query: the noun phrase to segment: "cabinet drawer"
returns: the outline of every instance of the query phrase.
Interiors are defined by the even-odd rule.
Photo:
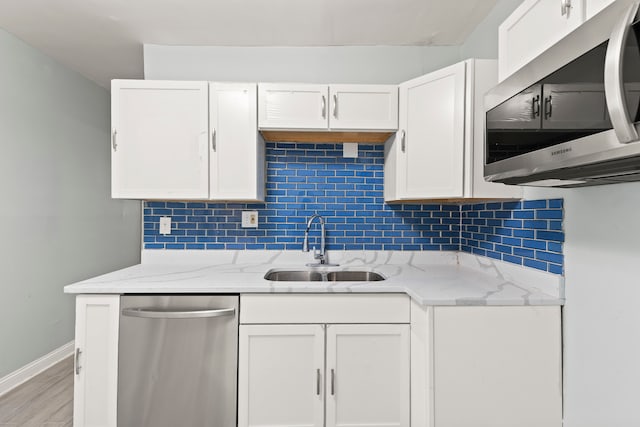
[[[250,294],[241,296],[240,311],[240,324],[315,323],[410,323],[410,299],[404,294],[363,294],[359,295],[347,294],[343,295],[331,294]]]

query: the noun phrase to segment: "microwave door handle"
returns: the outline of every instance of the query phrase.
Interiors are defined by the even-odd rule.
[[[604,81],[606,102],[613,128],[618,139],[622,143],[627,143],[639,140],[638,132],[629,117],[625,99],[623,73],[623,61],[624,51],[630,27],[634,20],[640,4],[635,1],[627,10],[610,36],[609,42],[605,58]]]

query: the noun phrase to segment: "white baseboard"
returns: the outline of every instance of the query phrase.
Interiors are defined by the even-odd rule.
[[[44,356],[24,366],[0,379],[0,396],[6,393],[67,357],[73,354],[74,350],[74,341],[72,341],[56,349]]]

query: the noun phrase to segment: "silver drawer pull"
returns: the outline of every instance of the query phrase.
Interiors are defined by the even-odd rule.
[[[197,318],[209,318],[227,316],[233,316],[235,313],[235,308],[217,309],[201,309],[180,311],[166,310],[159,308],[127,308],[122,310],[123,316],[146,318],[182,319]]]
[[[76,348],[75,359],[75,374],[78,375],[79,375],[81,367],[80,368],[79,360],[80,354],[83,352],[79,349],[81,348]]]
[[[320,396],[321,392],[321,376],[320,369],[317,369],[316,376],[316,395],[319,396]]]
[[[331,395],[335,395],[335,374],[334,369],[331,369],[331,376],[330,381]]]

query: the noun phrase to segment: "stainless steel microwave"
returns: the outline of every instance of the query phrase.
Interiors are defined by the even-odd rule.
[[[487,181],[524,185],[563,187],[576,187],[634,181],[640,181],[640,32],[639,5],[637,1],[617,0],[488,92],[485,97],[486,117],[485,160],[484,174]]]

